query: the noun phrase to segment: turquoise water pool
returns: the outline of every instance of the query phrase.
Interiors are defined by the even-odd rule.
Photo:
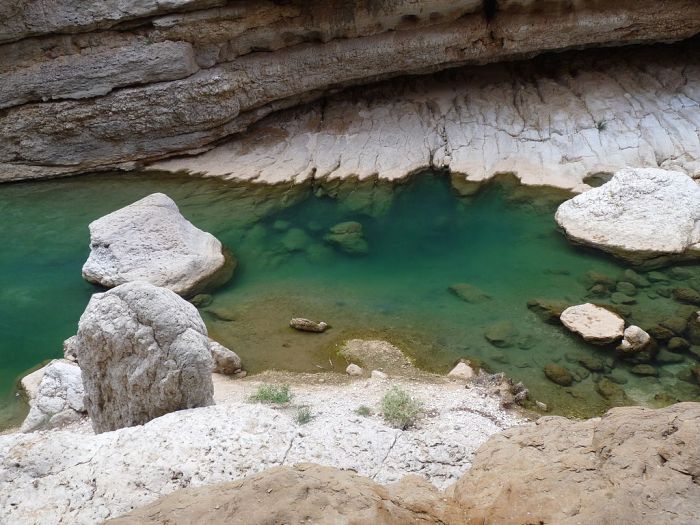
[[[620,402],[662,404],[683,399],[700,399],[700,388],[687,380],[687,368],[698,364],[692,353],[673,354],[674,362],[657,363],[658,377],[631,374],[632,365],[614,360],[613,349],[588,346],[559,326],[545,323],[526,304],[537,297],[575,304],[588,300],[591,270],[617,279],[626,268],[604,255],[571,246],[556,228],[552,212],[567,195],[549,190],[523,188],[506,181],[486,185],[472,195],[459,195],[445,175],[424,173],[400,184],[346,181],[270,187],[232,184],[221,181],[152,174],[104,175],[0,186],[1,239],[4,247],[0,257],[0,390],[2,426],[21,418],[23,407],[15,398],[16,378],[43,360],[61,356],[63,340],[75,333],[79,317],[95,288],[82,280],[80,269],[88,254],[88,222],[157,190],[170,195],[193,224],[216,235],[235,255],[240,263],[232,281],[214,293],[212,304],[200,309],[212,336],[238,352],[250,373],[272,368],[296,371],[343,370],[346,364],[336,356],[336,344],[349,337],[381,337],[397,342],[425,369],[446,372],[461,356],[473,359],[492,371],[503,371],[528,385],[533,397],[548,404],[554,413],[590,416]],[[656,287],[684,286],[690,275],[700,276],[700,266],[687,266],[680,273],[664,270],[667,280],[638,290],[634,304],[622,306],[628,320],[648,327],[670,317],[688,315],[689,307],[657,294]],[[286,326],[292,315],[328,321],[333,328],[320,336],[294,332]],[[566,389],[544,378],[543,367],[551,361],[568,367],[579,380]],[[602,396],[596,382],[604,375],[611,376],[628,397],[611,399]],[[598,357],[607,365],[604,372],[590,374],[579,363],[580,357]],[[461,282],[478,289],[469,303],[448,289]],[[610,302],[605,295],[595,301]]]

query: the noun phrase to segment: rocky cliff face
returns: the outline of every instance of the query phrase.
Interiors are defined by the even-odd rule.
[[[600,0],[482,0],[285,1],[170,0],[166,2],[109,0],[85,7],[66,0],[27,0],[0,6],[0,180],[14,180],[135,166],[172,155],[199,152],[276,110],[306,102],[343,87],[406,74],[423,73],[466,64],[479,64],[571,48],[685,39],[700,31],[700,4],[694,0],[630,0],[612,3]]]

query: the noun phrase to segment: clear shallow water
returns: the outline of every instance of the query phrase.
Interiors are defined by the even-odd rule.
[[[400,185],[349,182],[272,188],[233,185],[218,181],[158,175],[106,175],[0,186],[0,239],[4,245],[0,260],[0,426],[21,417],[22,405],[13,398],[17,378],[44,359],[60,357],[62,340],[75,333],[79,317],[95,288],[82,280],[80,269],[88,254],[88,224],[92,220],[157,190],[169,194],[178,204],[183,214],[199,227],[215,234],[240,260],[233,281],[213,294],[214,301],[201,311],[212,336],[239,353],[250,372],[273,368],[301,371],[343,370],[346,364],[336,356],[337,344],[349,337],[382,337],[398,343],[424,368],[444,373],[461,357],[473,358],[492,371],[502,371],[526,384],[535,398],[546,402],[555,413],[587,416],[601,412],[617,401],[656,404],[700,397],[700,388],[675,376],[698,363],[690,353],[682,354],[682,362],[660,366],[660,377],[640,377],[630,373],[631,365],[614,361],[614,350],[586,345],[561,327],[545,323],[525,306],[534,297],[560,300],[573,304],[590,300],[586,272],[597,271],[617,279],[626,267],[600,254],[572,247],[556,229],[552,213],[565,194],[548,190],[524,188],[505,183],[487,185],[471,197],[459,197],[446,177],[424,174]],[[689,310],[687,306],[659,296],[653,287],[641,289],[626,313],[629,321],[645,326]],[[629,398],[612,402],[595,391],[599,374],[588,374],[576,361],[583,356],[603,358]],[[368,253],[350,255],[324,239],[332,226],[345,221],[361,222]],[[327,320],[333,328],[322,335],[293,332],[286,324],[292,315]],[[563,364],[582,379],[565,389],[544,378],[543,366],[551,362]],[[448,286],[469,282],[491,297],[472,305],[449,292]],[[495,323],[508,323],[506,348],[495,347],[484,336]],[[665,287],[687,285],[664,270],[669,276]],[[698,265],[685,268],[700,276]]]

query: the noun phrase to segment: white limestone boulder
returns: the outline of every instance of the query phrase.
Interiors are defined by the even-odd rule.
[[[93,295],[80,320],[76,343],[77,357],[82,369],[86,395],[86,406],[96,433],[145,423],[150,420],[173,411],[209,405],[213,404],[213,387],[211,375],[214,366],[206,327],[195,307],[170,290],[141,281],[121,285],[107,292]]]
[[[597,188],[592,189],[561,204],[556,212],[555,219],[572,241],[601,249],[631,263],[651,267],[665,264],[672,260],[684,260],[700,258],[700,185],[684,173],[653,168],[635,169],[627,168],[618,171],[610,181]]]
[[[632,324],[624,330],[624,337],[617,349],[624,354],[635,353],[645,350],[651,344],[651,338],[649,334],[641,328]]]
[[[84,390],[80,368],[76,364],[63,360],[55,360],[46,366],[34,372],[27,377],[41,377],[38,387],[34,393],[29,395],[31,408],[21,427],[21,432],[30,432],[41,429],[50,428],[55,428],[80,419],[86,410],[84,403]],[[28,394],[31,390],[24,386]],[[24,379],[21,384],[25,385]]]
[[[242,367],[242,363],[240,358],[236,353],[213,340],[209,340],[209,347],[214,363],[214,367],[213,371],[216,373],[228,375],[234,374],[240,371]]]
[[[181,215],[174,201],[162,193],[155,193],[90,223],[90,254],[81,271],[86,280],[109,288],[133,281],[144,281],[167,288],[183,296],[192,296],[205,289],[221,285],[231,277],[234,266],[233,259],[224,253],[221,243],[212,235],[197,228]]]
[[[586,341],[596,344],[606,344],[614,342],[622,338],[624,330],[624,320],[618,315],[606,309],[590,303],[572,306],[564,310],[560,317],[561,322],[571,331],[578,334]]]

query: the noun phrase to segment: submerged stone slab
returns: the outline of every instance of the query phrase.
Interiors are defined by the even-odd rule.
[[[598,188],[592,189],[561,204],[554,216],[570,240],[600,249],[629,262],[649,267],[658,266],[673,260],[700,259],[700,185],[684,173],[653,168],[637,169],[627,168],[617,172],[610,181]]]
[[[157,286],[165,287],[183,296],[193,295],[204,289],[222,284],[232,277],[233,267],[227,260],[220,242],[212,235],[197,228],[181,215],[174,201],[162,193],[155,193],[90,223],[91,252],[82,270],[85,280],[107,287],[112,287],[134,281],[145,281]]]
[[[105,293],[94,294],[79,322],[76,346],[86,392],[86,404],[95,432],[103,432],[141,424],[173,411],[209,405],[213,404],[213,385],[211,376],[214,365],[207,330],[196,308],[172,291],[143,282],[134,282],[121,285]]]
[[[604,344],[611,343],[618,340],[623,337],[624,321],[620,316],[606,309],[590,303],[572,306],[563,311],[560,317],[561,322],[570,330],[578,334],[586,341],[596,344]]]

